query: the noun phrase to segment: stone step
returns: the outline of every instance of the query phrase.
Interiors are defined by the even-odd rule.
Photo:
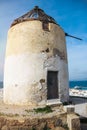
[[[58,106],[62,105],[62,102],[60,102],[60,99],[50,99],[52,100],[47,100],[47,104],[45,105],[54,106]]]

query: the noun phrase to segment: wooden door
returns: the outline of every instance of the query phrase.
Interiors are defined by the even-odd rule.
[[[58,97],[58,71],[48,71],[47,76],[47,99],[57,99]]]

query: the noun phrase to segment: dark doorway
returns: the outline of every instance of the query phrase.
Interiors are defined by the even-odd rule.
[[[58,98],[58,71],[48,71],[47,76],[47,99],[54,99]]]

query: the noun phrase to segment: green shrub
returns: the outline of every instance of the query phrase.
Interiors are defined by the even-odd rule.
[[[53,112],[53,111],[50,106],[45,106],[47,107],[41,108],[34,109],[35,112],[38,113],[48,113]]]

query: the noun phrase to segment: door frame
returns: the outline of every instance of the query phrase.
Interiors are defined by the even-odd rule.
[[[55,100],[59,99],[59,77],[58,79],[59,71],[57,70],[48,70],[47,73],[47,100]],[[48,73],[50,72],[54,72],[55,73],[56,71],[57,75],[57,98],[53,98],[49,99],[48,96]]]

